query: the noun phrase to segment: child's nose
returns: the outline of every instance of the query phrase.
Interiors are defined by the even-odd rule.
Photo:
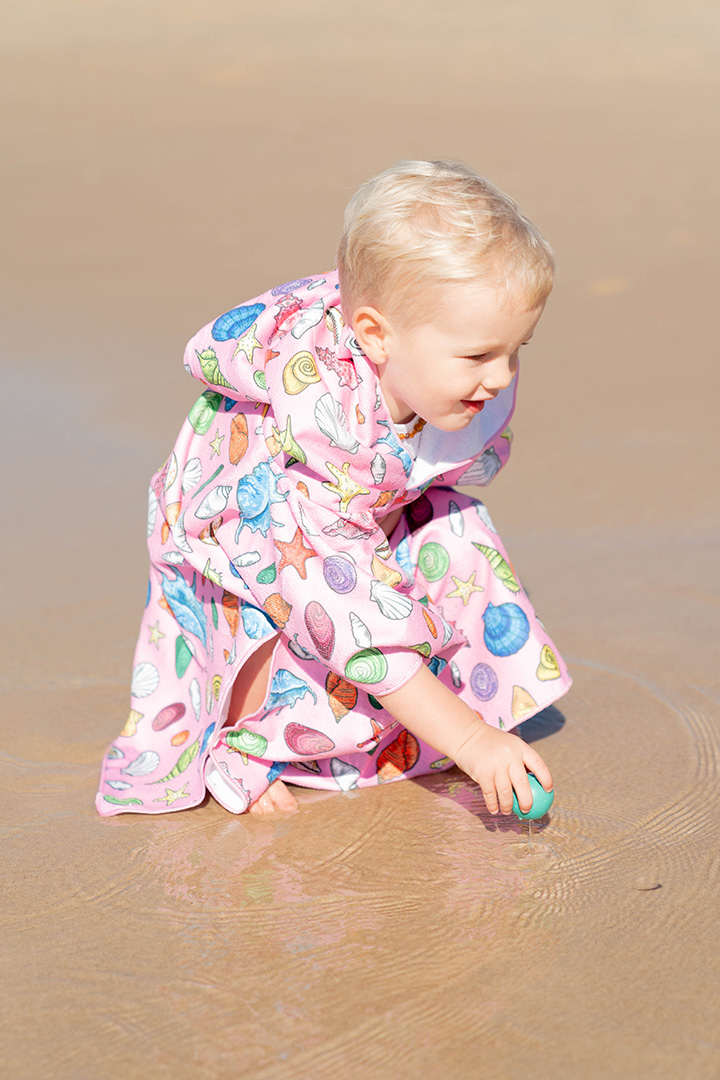
[[[495,363],[485,373],[482,381],[483,385],[486,390],[495,390],[499,391],[508,387],[512,381],[517,369],[517,353],[509,357],[499,357]]]

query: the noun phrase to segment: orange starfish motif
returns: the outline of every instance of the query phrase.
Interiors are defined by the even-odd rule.
[[[293,566],[304,581],[307,577],[306,561],[313,557],[317,557],[317,553],[312,548],[304,546],[304,540],[301,530],[298,526],[291,542],[285,542],[276,540],[275,545],[280,550],[282,558],[278,566],[278,572],[288,566]]]

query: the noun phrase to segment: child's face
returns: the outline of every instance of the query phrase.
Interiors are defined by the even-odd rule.
[[[468,284],[451,287],[435,304],[427,323],[411,328],[402,328],[380,315],[382,331],[374,341],[374,355],[369,356],[377,365],[381,387],[393,420],[403,423],[418,415],[437,428],[451,432],[466,427],[481,410],[484,403],[510,384],[517,369],[519,348],[529,341],[543,312],[544,303],[529,309],[523,297],[484,285]]]

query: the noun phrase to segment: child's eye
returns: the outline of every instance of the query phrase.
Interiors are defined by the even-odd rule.
[[[466,358],[474,361],[483,361],[488,359],[491,355],[486,353],[487,354],[481,354],[471,355]]]

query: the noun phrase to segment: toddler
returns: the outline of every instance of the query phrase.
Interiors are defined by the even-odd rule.
[[[335,272],[285,283],[223,314],[197,333],[185,351],[185,368],[205,385],[166,463],[150,482],[148,523],[151,580],[133,667],[130,717],[105,756],[97,804],[100,814],[156,813],[193,807],[209,793],[231,813],[293,810],[297,801],[286,784],[345,790],[460,767],[479,785],[490,813],[510,813],[514,789],[522,810],[532,806],[528,769],[550,791],[552,776],[539,754],[509,730],[556,700],[571,686],[565,666],[523,590],[483,503],[454,489],[453,484],[487,485],[508,460],[519,351],[532,337],[553,284],[554,260],[549,246],[512,200],[462,163],[402,161],[362,186],[348,205]]]

